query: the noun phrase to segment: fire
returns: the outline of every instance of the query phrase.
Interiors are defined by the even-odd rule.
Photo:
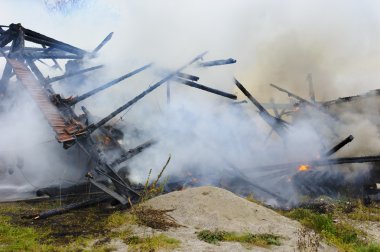
[[[308,165],[300,165],[298,168],[299,171],[308,171],[310,168],[310,166]]]

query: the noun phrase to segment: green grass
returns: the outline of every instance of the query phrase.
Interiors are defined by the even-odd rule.
[[[197,235],[198,239],[210,243],[214,244],[218,244],[223,241],[232,242],[238,242],[244,245],[253,246],[267,247],[273,245],[280,246],[280,236],[275,235],[271,234],[263,234],[241,233],[231,232],[215,230],[216,231],[205,230],[201,230]]]
[[[48,202],[30,203],[21,202],[17,203],[0,203],[0,252],[11,251],[106,251],[112,251],[113,248],[108,245],[111,239],[115,238],[123,240],[127,240],[131,237],[136,237],[132,231],[131,225],[137,225],[141,222],[134,211],[110,211],[98,206],[72,211],[63,215],[55,216],[42,220],[23,219],[22,216],[35,214],[39,212],[59,206],[58,202]],[[169,249],[177,247],[180,242],[172,238],[162,235],[156,235],[143,238],[139,238],[138,243],[129,245],[136,251],[147,251],[161,249]],[[165,216],[166,211],[158,213],[154,211],[150,221],[164,226],[176,224],[169,219],[169,224]],[[140,213],[148,214],[152,211],[136,211]],[[145,219],[149,217],[144,216]]]
[[[380,246],[376,244],[369,243],[365,240],[366,234],[347,223],[343,222],[334,222],[332,214],[321,214],[313,212],[312,210],[299,208],[288,212],[284,212],[285,216],[298,220],[303,225],[316,231],[331,244],[335,245],[339,250],[344,251],[380,251]]]
[[[37,251],[39,248],[39,241],[37,241],[45,235],[37,232],[33,228],[21,227],[15,227],[10,224],[10,217],[6,216],[0,216],[0,251]],[[46,248],[41,248],[42,250]]]
[[[157,234],[159,235],[155,235],[144,237],[134,236],[134,235],[126,237],[123,241],[127,244],[129,245],[129,249],[132,251],[146,252],[162,250],[163,249],[168,250],[178,248],[180,244],[180,241],[176,239],[169,237],[164,234]]]
[[[352,212],[348,214],[348,218],[355,220],[366,221],[380,221],[380,207],[376,205],[365,206],[360,202],[359,201],[356,205],[356,206]]]
[[[123,225],[132,225],[137,224],[137,218],[135,215],[128,212],[127,212],[118,211],[113,213],[109,216],[108,217],[106,221],[106,226],[104,226],[108,229],[111,229],[119,227]]]

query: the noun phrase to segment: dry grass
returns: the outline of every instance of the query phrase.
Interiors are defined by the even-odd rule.
[[[297,244],[297,248],[302,252],[317,252],[320,245],[321,237],[312,230],[308,228],[304,227],[303,227],[299,229],[297,233],[298,237]]]
[[[173,211],[175,209],[162,210],[154,209],[150,207],[141,206],[137,206],[132,209],[131,213],[135,216],[136,216],[136,220],[138,224],[150,227],[154,229],[162,230],[165,231],[172,227],[175,228],[182,227],[182,225],[178,224],[175,219],[168,214],[168,213]]]

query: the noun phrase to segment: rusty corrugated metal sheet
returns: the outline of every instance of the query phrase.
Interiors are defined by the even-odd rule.
[[[75,139],[75,137],[69,133],[73,133],[73,128],[80,132],[84,127],[80,124],[72,121],[70,122],[66,122],[57,107],[53,104],[45,90],[27,66],[23,63],[15,59],[11,59],[7,58],[7,60],[12,67],[16,75],[25,87],[44,115],[50,125],[56,133],[56,139],[61,143],[73,142]]]

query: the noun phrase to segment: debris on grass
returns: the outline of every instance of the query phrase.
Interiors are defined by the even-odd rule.
[[[149,207],[140,205],[132,209],[131,213],[136,216],[136,220],[138,224],[150,227],[154,229],[162,230],[165,231],[172,227],[174,228],[183,227],[182,225],[178,224],[176,220],[171,216],[167,213],[174,211],[176,209],[168,209],[164,210],[156,209]]]

